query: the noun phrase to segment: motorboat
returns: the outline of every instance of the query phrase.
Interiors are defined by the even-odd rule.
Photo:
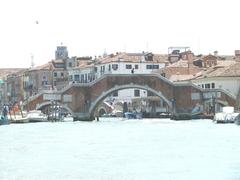
[[[219,112],[214,115],[213,122],[216,123],[234,123],[236,119],[239,114],[240,113],[235,113],[234,111],[234,107],[228,106],[224,107],[223,106],[223,111],[221,112]]]
[[[13,123],[28,123],[29,121],[28,117],[26,116],[18,116],[20,115],[13,117],[10,122]]]
[[[48,121],[47,116],[40,111],[41,110],[31,110],[33,111],[29,111],[27,115],[28,121],[31,122],[46,122]]]
[[[141,119],[142,117],[140,113],[126,112],[125,111],[124,116],[126,119]]]

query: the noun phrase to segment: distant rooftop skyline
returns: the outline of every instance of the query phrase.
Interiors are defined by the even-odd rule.
[[[1,63],[0,67],[31,67],[31,55],[34,55],[34,63],[36,66],[46,63],[55,57],[56,46],[64,45],[68,47],[69,56],[89,56],[102,55],[106,51],[108,54],[116,52],[136,52],[149,51],[155,53],[167,54],[169,46],[184,46],[189,47],[196,54],[207,54],[212,53],[216,50],[222,55],[233,55],[235,50],[240,48],[240,31],[238,11],[239,4],[237,0],[222,0],[218,2],[214,1],[200,0],[190,1],[192,0],[171,0],[167,1],[149,0],[130,1],[124,0],[104,0],[100,1],[94,0],[83,1],[71,0],[48,1],[46,0],[38,1],[24,0],[20,1],[16,0],[8,0],[0,3],[0,12],[1,30],[0,35]]]

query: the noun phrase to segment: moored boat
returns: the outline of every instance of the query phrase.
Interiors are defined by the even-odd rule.
[[[223,106],[223,111],[221,112],[216,113],[213,118],[213,122],[216,123],[234,123],[236,119],[236,118],[239,114],[240,113],[235,113],[234,111],[234,107],[228,106],[224,107]]]
[[[128,119],[141,119],[142,117],[141,113],[125,112],[124,115],[125,118]]]
[[[29,111],[27,115],[28,121],[31,122],[46,122],[48,121],[47,116],[40,111],[38,110],[32,110],[34,111]]]
[[[15,116],[17,117],[12,118],[10,122],[13,123],[28,123],[29,121],[28,117],[24,116],[26,117],[19,116]]]

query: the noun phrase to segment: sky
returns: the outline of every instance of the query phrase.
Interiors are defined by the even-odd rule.
[[[207,54],[212,53],[216,50],[222,55],[233,55],[235,50],[240,48],[240,39],[239,8],[240,2],[237,0],[222,0],[218,1],[212,0],[57,0],[6,0],[0,2],[0,21],[1,25],[0,34],[0,41],[1,63],[0,68],[19,67],[30,67],[31,63],[31,56],[33,56],[35,66],[46,63],[54,58],[56,47],[62,45],[67,46],[69,52],[69,56],[89,56],[102,55],[105,51],[109,54],[117,52],[136,52],[149,51],[155,53],[167,54],[169,46],[188,46],[196,54]]]

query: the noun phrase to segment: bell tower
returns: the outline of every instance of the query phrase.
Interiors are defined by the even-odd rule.
[[[68,51],[66,46],[62,46],[62,44],[61,42],[61,46],[57,46],[57,50],[55,52],[55,59],[61,59],[66,60],[68,57]]]

